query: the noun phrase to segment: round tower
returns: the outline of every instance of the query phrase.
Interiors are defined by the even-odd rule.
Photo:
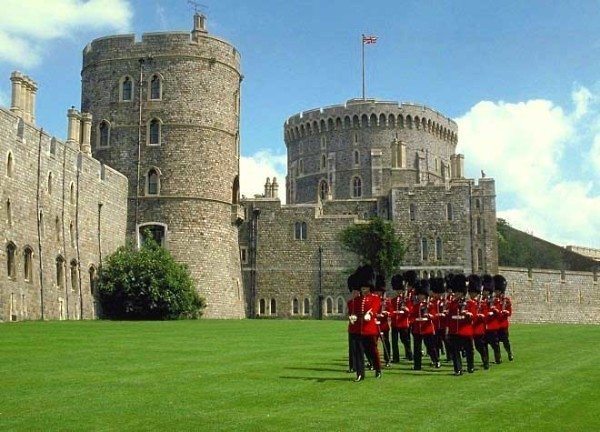
[[[370,99],[352,99],[344,104],[306,111],[290,117],[284,125],[284,135],[288,156],[287,203],[317,202],[316,200],[370,198],[386,195],[392,187],[443,183],[451,178],[462,176],[461,160],[455,154],[457,142],[457,126],[454,121],[427,107],[415,104],[381,101]]]
[[[206,317],[221,318],[244,317],[244,304],[238,243],[239,197],[239,138],[240,54],[231,44],[207,33],[204,16],[196,14],[192,32],[145,33],[138,42],[133,35],[110,36],[94,40],[84,49],[82,75],[82,111],[92,113],[91,145],[94,157],[126,175],[129,180],[128,215],[128,234],[139,243],[149,234],[170,250],[176,260],[187,264],[200,292],[207,300]]]

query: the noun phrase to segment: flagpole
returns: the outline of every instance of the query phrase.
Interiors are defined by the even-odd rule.
[[[362,53],[362,99],[365,100],[365,43],[364,39],[365,35],[363,33],[361,37]]]

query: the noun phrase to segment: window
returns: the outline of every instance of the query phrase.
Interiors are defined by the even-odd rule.
[[[326,156],[324,153],[321,157],[321,168],[322,170],[326,169]]]
[[[360,163],[360,156],[359,151],[354,151],[354,165],[359,165]]]
[[[260,299],[259,302],[259,315],[264,315],[266,312],[266,303],[264,299]]]
[[[481,204],[480,199],[476,199],[475,202],[475,206],[477,210],[480,210],[481,208]]]
[[[477,216],[476,221],[475,234],[480,234],[482,233],[482,229],[481,218]]]
[[[70,241],[71,247],[75,247],[75,232],[73,222],[70,222],[69,229],[70,237]]]
[[[333,302],[332,298],[328,297],[327,296],[326,303],[326,314],[329,315],[333,314]]]
[[[320,184],[319,185],[319,196],[321,200],[326,200],[328,196],[329,190],[328,184],[326,180],[321,180]]]
[[[447,216],[447,220],[449,221],[453,220],[453,210],[452,205],[451,203],[447,203],[446,210]]]
[[[53,178],[52,172],[51,171],[48,175],[47,184],[47,191],[50,196],[52,194]]]
[[[10,152],[9,152],[7,157],[6,168],[6,176],[10,178],[14,177],[13,176],[14,165],[12,153]]]
[[[483,253],[482,249],[478,249],[477,252],[477,269],[479,270],[483,270]]]
[[[102,120],[99,125],[98,133],[99,139],[98,143],[98,147],[103,148],[109,147],[110,145],[110,125],[107,120]]]
[[[126,76],[127,77],[124,77],[121,83],[121,101],[123,101],[127,102],[132,101],[133,97],[133,85],[132,81],[130,77]]]
[[[357,198],[362,196],[362,182],[360,178],[355,176],[352,180],[352,187],[353,197]]]
[[[443,256],[442,240],[439,236],[436,240],[435,246],[436,248],[435,253],[436,251],[436,260],[442,260]]]
[[[148,224],[139,226],[139,245],[146,243],[150,238],[154,240],[157,244],[164,247],[165,241],[166,225],[152,224]]]
[[[248,262],[248,248],[246,247],[240,247],[240,259],[242,264],[247,264]]]
[[[60,220],[58,216],[56,216],[55,221],[55,229],[57,243],[61,241],[61,224]]]
[[[151,77],[150,82],[150,90],[149,92],[151,101],[152,100],[158,100],[162,99],[162,84],[160,76],[157,74],[155,74]]]
[[[71,289],[72,291],[76,291],[78,286],[78,275],[77,262],[76,260],[72,260],[70,264],[70,269]]]
[[[97,272],[95,267],[91,266],[89,269],[89,273],[90,291],[91,295],[95,297],[97,292]]]
[[[58,288],[64,288],[64,269],[65,263],[64,259],[60,256],[59,255],[56,259],[56,284]]]
[[[416,219],[416,204],[412,203],[409,206],[409,217],[410,221],[415,221]]]
[[[158,195],[160,188],[160,182],[159,173],[157,169],[153,168],[148,171],[147,178],[147,191],[146,195]]]
[[[7,259],[7,274],[10,279],[16,279],[16,248],[15,243],[9,242],[6,247]]]
[[[320,140],[321,149],[326,149],[327,144],[327,140],[325,136],[322,136]]]
[[[160,120],[156,119],[152,119],[149,124],[148,131],[148,145],[161,145],[161,124]]]
[[[341,315],[342,314],[344,314],[344,300],[342,297],[338,297],[337,302],[337,313]]]
[[[275,315],[277,314],[276,301],[273,297],[270,302],[270,313],[271,315]]]
[[[303,314],[305,315],[309,315],[310,313],[310,300],[307,298],[305,298],[303,304]]]
[[[295,233],[294,238],[297,240],[306,240],[307,238],[307,226],[306,222],[295,222]]]
[[[300,159],[299,162],[299,172],[301,175],[304,171],[304,163],[303,159]]]
[[[298,315],[299,313],[299,302],[297,298],[294,298],[292,302],[292,314],[294,315]]]
[[[12,225],[12,214],[11,203],[9,199],[6,202],[6,218],[8,227],[11,227]]]
[[[428,243],[427,238],[423,237],[421,240],[421,251],[422,257],[420,258],[424,261],[426,261],[428,258],[429,251],[428,250]]]
[[[32,268],[33,262],[33,252],[31,248],[27,247],[24,249],[23,256],[23,261],[24,265],[23,270],[23,276],[25,281],[32,281],[32,276],[33,272]]]

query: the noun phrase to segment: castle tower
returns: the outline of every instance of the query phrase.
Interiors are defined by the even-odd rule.
[[[139,42],[131,35],[110,36],[94,40],[84,49],[82,76],[82,111],[92,113],[91,146],[94,157],[125,174],[129,180],[128,215],[128,235],[139,243],[149,234],[171,251],[175,259],[188,265],[199,291],[207,300],[206,317],[239,318],[245,316],[238,239],[239,207],[239,135],[240,55],[232,45],[207,33],[204,16],[195,15],[193,32],[146,33]]]

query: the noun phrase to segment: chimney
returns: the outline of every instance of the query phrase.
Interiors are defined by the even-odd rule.
[[[194,18],[194,27],[192,33],[192,40],[196,41],[198,40],[200,35],[203,34],[203,35],[208,33],[206,29],[206,18],[203,14],[195,13]]]
[[[271,198],[275,198],[278,199],[278,191],[279,185],[278,185],[276,177],[274,177],[272,182],[271,189],[272,187]]]
[[[29,116],[29,120],[31,123],[35,123],[35,115],[36,97],[36,93],[38,88],[36,83],[31,79],[27,76],[27,99],[28,101],[27,105],[28,109],[27,111]]]
[[[67,116],[68,120],[67,142],[71,144],[75,144],[79,145],[80,130],[80,126],[81,116],[78,110],[73,106],[68,110]]]
[[[80,150],[87,155],[91,155],[91,133],[92,115],[89,113],[81,113],[81,145]]]
[[[10,78],[12,85],[11,106],[10,110],[20,117],[24,117],[23,116],[22,95],[21,97],[23,82],[23,75],[18,71],[13,71]]]
[[[270,178],[268,177],[267,176],[266,182],[264,186],[264,194],[265,198],[270,198],[272,193],[271,186]]]

